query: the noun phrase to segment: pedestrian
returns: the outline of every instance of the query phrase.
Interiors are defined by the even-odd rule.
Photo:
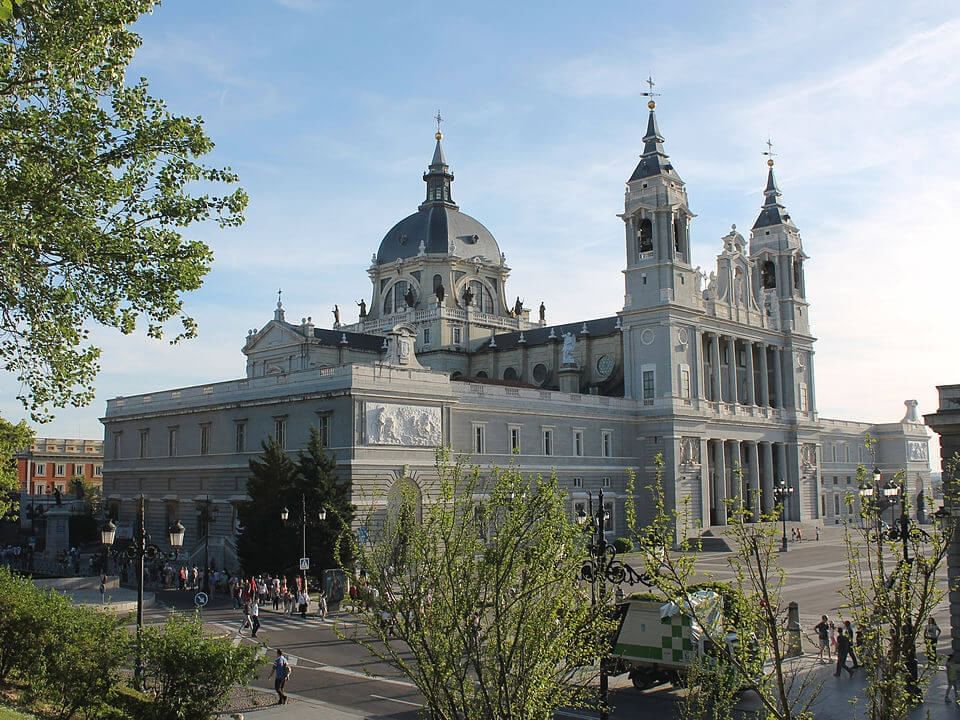
[[[850,640],[845,632],[841,632],[838,638],[836,671],[835,669],[834,677],[839,677],[841,673],[841,668],[847,671],[850,676],[854,675],[853,668],[846,666],[846,661],[851,648]]]
[[[954,702],[960,700],[960,696],[958,696],[958,669],[955,660],[955,654],[951,653],[946,661],[946,665],[947,687],[945,693],[945,702],[950,702],[950,690],[953,689],[954,693]]]
[[[796,537],[798,542],[802,542],[802,531],[800,527],[799,526],[796,530]]]
[[[927,625],[924,631],[924,637],[926,641],[927,649],[927,659],[928,663],[937,663],[937,649],[938,641],[941,631],[934,618],[930,617]]]
[[[101,604],[105,604],[105,597],[107,578],[105,574],[103,574],[100,579],[99,590],[101,597]]]
[[[260,627],[259,614],[259,604],[257,598],[253,598],[250,604],[250,615],[252,623],[252,630],[251,637],[255,638]]]
[[[178,589],[182,591],[186,590],[187,578],[187,571],[185,566],[181,566],[179,570],[179,584]]]
[[[843,623],[843,630],[840,635],[845,635],[848,639],[848,652],[851,659],[853,669],[857,669],[859,665],[854,647],[855,645],[855,635],[853,627],[850,620],[845,620]],[[838,641],[838,648],[839,646],[839,639]]]
[[[818,524],[815,528],[815,538],[817,542],[819,542],[821,537],[821,529],[819,525]]]
[[[797,532],[796,528],[791,528],[791,541],[796,542],[797,538]]]
[[[318,595],[318,614],[320,615],[321,619],[326,620],[328,610],[327,599],[325,591],[321,589]]]
[[[297,598],[297,603],[299,612],[302,618],[305,620],[309,602],[309,597],[305,588],[298,591]]]
[[[829,623],[829,636],[831,648],[836,652],[837,644],[837,627],[832,619]]]
[[[284,691],[285,685],[291,674],[291,668],[281,649],[276,650],[277,656],[272,665],[270,673],[267,678],[274,677],[275,681],[275,690],[278,695],[278,704],[286,704],[287,697]]]
[[[247,628],[252,626],[250,602],[245,600],[243,607],[243,620],[241,625],[238,629],[237,634],[242,636],[242,631]]]
[[[830,624],[826,615],[821,615],[821,621],[813,628],[817,632],[819,651],[818,658],[821,663],[829,663],[832,659],[830,642],[829,638]],[[827,653],[827,660],[823,659],[824,649]]]

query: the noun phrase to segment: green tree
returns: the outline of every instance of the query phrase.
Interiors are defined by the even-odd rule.
[[[15,454],[29,447],[34,439],[34,432],[23,419],[15,425],[0,416],[0,518],[6,517],[17,512],[19,508],[18,492],[19,484]]]
[[[372,601],[361,611],[365,628],[345,636],[408,675],[425,698],[425,713],[436,719],[506,718],[547,719],[558,706],[588,706],[594,694],[580,668],[606,653],[612,626],[604,600],[592,607],[586,587],[578,578],[585,555],[583,534],[568,515],[568,499],[554,478],[524,477],[514,468],[494,469],[488,477],[450,461],[446,451],[437,451],[437,482],[429,504],[422,506],[415,491],[394,493],[385,515],[380,510],[367,519],[369,526],[380,528],[358,551],[358,563],[366,574],[365,598]]]
[[[91,321],[131,334],[142,317],[149,337],[162,338],[169,321],[179,316],[182,329],[172,342],[196,335],[196,323],[182,311],[182,293],[199,288],[213,258],[204,242],[184,237],[183,230],[198,222],[214,218],[222,227],[240,224],[248,196],[239,188],[223,196],[207,193],[210,187],[238,181],[231,170],[205,166],[196,161],[214,147],[199,118],[171,114],[160,99],[150,96],[145,78],[127,84],[125,72],[142,40],[130,27],[159,3],[155,0],[19,0],[2,4],[12,12],[0,14],[0,270],[0,363],[21,381],[20,399],[36,421],[50,417],[50,408],[87,404],[92,398],[100,351],[87,338]]]
[[[240,563],[247,574],[279,571],[278,552],[288,552],[290,542],[294,542],[295,549],[299,545],[282,523],[280,514],[294,485],[297,473],[297,467],[286,452],[271,436],[262,446],[263,453],[258,457],[250,459],[249,464],[251,475],[247,482],[247,491],[250,501],[239,505],[238,518],[243,529],[236,544]]]
[[[153,717],[159,720],[174,718],[181,720],[207,720],[221,709],[228,692],[235,686],[248,684],[262,663],[256,656],[260,647],[242,644],[234,646],[230,637],[212,637],[204,633],[202,623],[198,617],[172,613],[163,626],[152,625],[145,628],[143,634],[143,646],[146,688],[154,694]]]

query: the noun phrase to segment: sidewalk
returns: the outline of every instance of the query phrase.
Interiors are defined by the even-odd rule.
[[[287,720],[315,720],[320,717],[326,720],[356,720],[360,718],[365,719],[378,716],[370,716],[353,710],[294,694],[288,694],[289,702],[283,706],[275,704],[265,708],[238,713],[246,720],[267,720],[271,718],[283,718]],[[232,714],[221,714],[220,718],[230,718]]]

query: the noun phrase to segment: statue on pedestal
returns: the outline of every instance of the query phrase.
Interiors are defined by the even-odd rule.
[[[545,316],[546,310],[545,303],[541,302],[539,309],[539,320],[541,324],[545,323]]]
[[[334,327],[339,328],[341,324],[340,313],[339,307],[336,303],[332,311],[334,316]]]
[[[360,307],[359,314],[359,318],[362,319],[366,318],[367,312],[365,300],[363,299],[356,304]]]
[[[562,359],[562,365],[575,365],[576,363],[573,353],[576,345],[576,340],[573,334],[568,331],[563,334]]]

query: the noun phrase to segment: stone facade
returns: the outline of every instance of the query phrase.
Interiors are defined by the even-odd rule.
[[[806,259],[798,229],[781,202],[772,166],[768,170],[764,203],[747,239],[732,226],[709,274],[692,263],[689,238],[691,220],[685,185],[668,159],[652,106],[642,156],[627,184],[622,218],[625,230],[624,307],[606,317],[548,325],[544,305],[532,310],[506,292],[507,259],[490,232],[452,202],[450,173],[438,134],[423,205],[387,232],[368,269],[373,291],[356,324],[341,325],[337,307],[332,329],[318,328],[310,317],[290,324],[279,301],[271,322],[246,334],[246,378],[108,401],[105,418],[106,494],[113,512],[129,523],[136,495],[146,495],[148,523],[161,529],[177,518],[187,527],[188,547],[205,533],[198,509],[209,498],[221,509],[210,536],[231,537],[236,504],[243,501],[248,462],[269,435],[280,439],[291,452],[304,446],[310,425],[319,428],[342,476],[352,479],[356,505],[386,513],[400,483],[415,488],[430,502],[435,446],[442,445],[471,456],[482,468],[514,462],[525,472],[556,473],[569,491],[571,514],[587,502],[587,493],[602,488],[609,504],[611,536],[624,532],[623,505],[627,468],[637,469],[639,489],[651,482],[656,454],[664,456],[666,500],[683,511],[678,533],[694,535],[726,521],[726,499],[740,498],[757,513],[774,509],[774,487],[782,481],[794,489],[787,516],[799,522],[837,522],[844,518],[835,500],[861,460],[890,473],[907,465],[911,494],[929,486],[925,428],[913,420],[880,426],[822,419],[817,414],[814,357],[805,279]],[[877,457],[864,458],[859,449],[867,432],[878,438]],[[640,520],[651,511],[641,490]]]

